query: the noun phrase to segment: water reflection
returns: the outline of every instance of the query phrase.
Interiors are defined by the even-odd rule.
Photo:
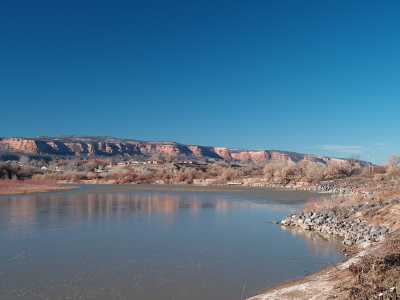
[[[322,268],[321,264],[336,262],[342,259],[338,244],[310,232],[298,231],[267,223],[279,219],[299,208],[294,199],[303,200],[310,194],[283,191],[281,195],[276,189],[270,193],[261,189],[199,189],[194,191],[176,190],[160,190],[159,186],[153,190],[149,187],[110,187],[111,192],[105,187],[94,187],[77,191],[65,191],[29,196],[1,197],[0,205],[0,299],[19,299],[22,294],[31,299],[164,299],[218,300],[237,299],[246,283],[246,298],[269,284],[304,275],[304,271],[311,272]]]
[[[287,211],[291,213],[296,212],[296,206],[287,204],[265,203],[257,203],[249,201],[232,201],[225,198],[213,197],[209,197],[210,199],[194,195],[145,194],[117,194],[112,193],[108,194],[99,194],[71,195],[68,197],[56,195],[52,196],[37,196],[5,198],[0,201],[0,211],[1,217],[0,222],[4,225],[9,224],[11,229],[19,229],[25,225],[30,226],[34,224],[37,218],[46,215],[55,218],[59,215],[71,216],[74,219],[86,218],[90,219],[94,216],[101,216],[105,217],[127,211],[136,212],[145,212],[160,211],[171,214],[177,213],[181,209],[186,209],[195,214],[199,212],[203,209],[213,209],[217,211],[222,211],[232,207],[260,207],[267,208],[274,211]]]
[[[307,247],[314,255],[321,256],[326,256],[331,253],[333,248],[339,251],[343,248],[341,242],[343,238],[338,236],[320,232],[318,231],[314,231],[304,230],[299,227],[291,226],[289,227],[285,226],[281,226],[282,230],[289,233],[294,237],[298,237],[303,243],[307,245]],[[330,245],[330,247],[325,247],[326,245]],[[321,247],[321,245],[322,244],[325,246]]]

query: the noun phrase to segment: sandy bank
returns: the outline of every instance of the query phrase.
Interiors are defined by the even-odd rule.
[[[61,187],[45,188],[35,188],[16,190],[4,191],[0,191],[0,195],[4,195],[23,194],[37,193],[46,192],[60,190],[67,190],[76,188],[78,187],[70,186],[65,186]]]

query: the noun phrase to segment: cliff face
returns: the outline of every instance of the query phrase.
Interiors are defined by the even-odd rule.
[[[19,138],[5,138],[0,140],[0,149],[8,151],[14,151],[23,152],[29,154],[36,154],[39,152],[39,148],[34,140]]]
[[[255,162],[259,162],[272,160],[291,161],[298,161],[306,157],[309,157],[316,161],[329,164],[338,160],[343,161],[345,160],[289,152],[270,150],[263,150],[259,151],[244,149],[232,149],[217,147],[211,147],[192,145],[185,145],[177,143],[167,142],[145,142],[125,140],[121,140],[110,137],[84,137],[63,136],[65,137],[28,139],[22,138],[0,138],[0,150],[11,152],[25,153],[32,155],[51,155],[74,156],[115,156],[120,155],[129,157],[140,156],[149,157],[155,155],[188,157],[243,160]]]

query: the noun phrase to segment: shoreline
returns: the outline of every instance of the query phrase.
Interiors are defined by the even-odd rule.
[[[350,265],[358,260],[368,252],[364,249],[356,249],[351,257],[345,257],[344,261],[338,263],[327,267],[318,272],[307,275],[302,278],[286,282],[277,283],[269,286],[259,291],[257,295],[246,299],[247,300],[294,300],[292,299],[303,300],[343,299],[348,299],[347,295],[341,294],[341,291],[336,290],[336,286],[345,280],[349,280],[349,274],[346,274],[346,269]],[[371,246],[365,244],[360,247],[367,248]]]
[[[387,298],[377,298],[381,299],[398,299],[398,296],[393,296],[399,288],[397,285],[386,286],[382,284],[381,288],[374,285],[373,292],[358,282],[364,282],[354,270],[358,268],[362,270],[365,260],[369,261],[381,257],[392,257],[397,254],[396,250],[390,250],[386,253],[381,253],[389,241],[396,240],[398,231],[400,227],[400,199],[398,193],[394,195],[384,203],[381,198],[377,203],[372,202],[373,197],[369,198],[372,203],[366,202],[362,205],[356,205],[350,206],[343,202],[332,208],[324,209],[328,216],[321,215],[321,211],[295,214],[284,217],[282,221],[274,223],[283,226],[294,226],[302,230],[312,230],[322,234],[338,235],[344,237],[344,253],[345,257],[342,262],[327,267],[316,273],[310,274],[302,278],[290,281],[273,284],[259,291],[256,296],[251,297],[246,300],[287,300],[291,299],[304,300],[313,299],[317,300],[340,299],[359,299],[359,295],[367,292],[371,295],[385,296],[392,295]],[[332,211],[341,209],[344,211],[332,215]],[[396,282],[399,277],[390,277]],[[373,276],[366,273],[366,276]]]
[[[44,188],[24,189],[20,190],[4,191],[6,192],[1,191],[0,194],[1,195],[19,195],[23,194],[40,193],[53,191],[64,190],[68,190],[77,188],[79,187],[71,186],[63,186],[61,187],[48,188]]]

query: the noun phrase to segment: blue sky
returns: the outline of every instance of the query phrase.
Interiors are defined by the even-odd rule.
[[[174,141],[182,143],[235,148],[271,149],[338,157],[345,157],[359,153],[364,160],[373,155],[373,163],[384,164],[389,154],[400,154],[399,124],[400,92],[400,1],[332,1],[309,0],[261,1],[186,1],[33,0],[1,0],[0,6],[0,96],[2,116],[1,137],[17,136],[24,137],[67,135],[106,135],[150,141]]]

